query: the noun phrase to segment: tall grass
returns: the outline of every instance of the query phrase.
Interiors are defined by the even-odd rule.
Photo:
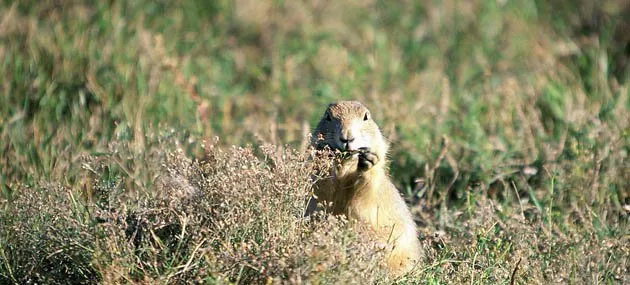
[[[445,1],[430,3],[419,1],[189,1],[0,1],[0,229],[0,283],[237,282],[340,283],[344,282],[455,283],[630,283],[628,242],[630,198],[630,98],[629,84],[630,10],[624,1]],[[428,257],[414,272],[395,281],[386,279],[380,267],[378,245],[369,240],[367,230],[329,216],[316,224],[299,217],[311,183],[305,153],[306,136],[330,101],[352,98],[367,104],[388,140],[392,141],[390,174],[414,213]]]

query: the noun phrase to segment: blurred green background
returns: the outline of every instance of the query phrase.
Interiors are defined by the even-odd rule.
[[[464,187],[472,180],[489,183],[495,175],[511,171],[507,168],[579,157],[579,151],[596,148],[599,142],[614,143],[594,133],[598,127],[616,137],[619,147],[628,149],[628,67],[630,10],[627,1],[349,1],[240,1],[2,1],[0,37],[1,81],[0,136],[2,155],[2,184],[50,177],[61,164],[72,164],[74,155],[83,152],[102,152],[113,139],[131,140],[141,145],[144,133],[171,128],[196,139],[217,137],[226,145],[288,144],[298,148],[329,102],[345,99],[361,100],[371,108],[385,135],[392,141],[392,173],[399,186],[410,190],[416,178],[428,176],[426,165],[439,158],[442,135],[449,140],[448,150],[441,164],[447,185],[456,172],[458,187]]]

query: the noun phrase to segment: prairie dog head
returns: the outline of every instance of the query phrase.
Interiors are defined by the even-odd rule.
[[[319,123],[312,137],[312,144],[315,148],[320,149],[327,145],[333,150],[350,151],[367,150],[383,157],[387,150],[387,144],[378,127],[372,118],[370,111],[361,103],[357,101],[341,101],[329,105]]]

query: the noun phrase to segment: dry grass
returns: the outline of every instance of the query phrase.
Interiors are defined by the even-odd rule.
[[[220,283],[310,282],[336,283],[351,279],[360,284],[384,279],[381,263],[382,251],[360,225],[351,226],[341,218],[323,217],[316,223],[302,217],[311,182],[311,168],[302,154],[269,146],[261,152],[267,159],[258,159],[250,149],[238,148],[222,149],[210,144],[203,161],[193,161],[175,150],[161,157],[146,157],[146,163],[155,166],[145,169],[153,181],[151,187],[135,186],[120,192],[124,180],[137,180],[132,184],[141,185],[140,181],[123,174],[115,177],[98,177],[110,167],[106,160],[135,159],[129,150],[117,146],[113,154],[90,160],[85,167],[94,171],[94,189],[97,200],[87,204],[74,195],[70,189],[59,185],[41,186],[35,189],[20,186],[18,196],[9,204],[5,203],[2,232],[12,234],[2,236],[3,254],[9,262],[1,264],[8,274],[2,278],[20,283],[63,283],[67,280],[86,282],[100,280],[111,285],[128,282],[155,283],[215,282]],[[10,219],[16,217],[29,216],[27,220]]]
[[[342,218],[323,216],[317,221],[301,218],[313,179],[313,161],[308,161],[302,153],[268,145],[256,151],[241,147],[222,148],[213,143],[205,146],[203,160],[192,160],[182,153],[180,143],[159,142],[141,154],[131,150],[127,144],[112,144],[110,154],[84,158],[84,169],[90,176],[92,199],[88,202],[68,187],[46,183],[33,187],[18,185],[11,201],[2,201],[3,279],[19,283],[103,282],[109,284],[130,283],[185,283],[190,281],[205,283],[341,283],[351,281],[358,284],[388,282],[382,267],[382,249],[371,237],[369,230],[357,224],[349,224]],[[429,257],[412,272],[395,282],[497,283],[508,283],[513,278],[524,283],[551,282],[555,283],[576,282],[594,283],[607,279],[621,281],[627,278],[628,238],[621,236],[624,228],[609,228],[611,224],[624,222],[611,217],[587,215],[579,208],[569,210],[556,219],[545,218],[548,213],[523,200],[520,205],[499,204],[487,198],[481,187],[467,191],[466,207],[441,213],[442,220],[432,222],[431,217],[425,217],[425,232],[443,222],[442,230],[427,234],[422,238]],[[144,177],[135,176],[128,170],[143,164]]]

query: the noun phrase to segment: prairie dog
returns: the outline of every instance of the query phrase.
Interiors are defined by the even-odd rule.
[[[421,246],[417,236],[416,227],[409,209],[388,176],[386,156],[388,149],[388,143],[382,135],[377,125],[372,119],[370,112],[363,104],[357,101],[342,101],[329,105],[313,134],[311,145],[319,151],[326,147],[346,154],[342,160],[336,163],[327,177],[316,182],[314,186],[314,196],[309,200],[306,211],[306,216],[320,209],[321,205],[327,205],[324,210],[335,215],[346,215],[349,220],[356,220],[366,223],[374,229],[378,240],[388,244],[391,250],[387,255],[386,263],[390,274],[397,276],[410,270],[421,257]]]

